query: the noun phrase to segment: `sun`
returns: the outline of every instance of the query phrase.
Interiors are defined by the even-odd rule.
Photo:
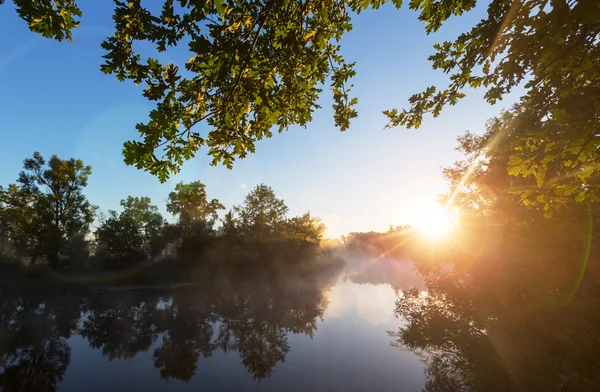
[[[448,234],[454,225],[454,220],[452,215],[450,212],[436,204],[432,204],[426,208],[422,208],[418,213],[413,221],[413,226],[419,231],[428,237],[433,238],[439,238]]]

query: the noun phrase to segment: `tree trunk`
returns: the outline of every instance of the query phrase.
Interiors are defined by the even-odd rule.
[[[47,256],[48,263],[49,263],[52,269],[57,269],[59,266],[59,254],[58,250],[51,250],[53,251],[49,254]]]

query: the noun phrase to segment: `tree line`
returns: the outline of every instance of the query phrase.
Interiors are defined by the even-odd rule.
[[[245,198],[242,204],[231,209],[220,219],[218,213],[226,208],[218,200],[208,198],[205,185],[199,181],[178,184],[168,196],[166,208],[177,220],[169,224],[149,198],[129,196],[120,202],[121,211],[99,212],[98,207],[90,203],[84,193],[92,169],[78,159],[62,159],[54,155],[47,161],[37,151],[32,158],[27,158],[16,182],[0,188],[0,252],[6,258],[20,259],[28,256],[32,265],[42,256],[54,268],[62,268],[77,264],[91,264],[113,269],[127,268],[146,260],[156,259],[160,255],[183,257],[197,257],[210,245],[224,243],[235,247],[278,240],[294,241],[318,247],[324,231],[324,225],[309,213],[296,217],[288,217],[288,208],[284,201],[276,196],[273,189],[263,184],[257,185]]]

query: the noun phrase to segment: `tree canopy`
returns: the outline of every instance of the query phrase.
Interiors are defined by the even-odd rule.
[[[205,222],[211,220],[217,220],[217,212],[225,207],[216,199],[208,200],[205,188],[205,184],[199,181],[195,181],[187,184],[181,182],[176,185],[174,191],[168,194],[167,211],[178,217],[180,223],[184,224],[188,224],[195,221],[201,221]]]
[[[10,184],[6,190],[0,188],[1,199],[0,212],[2,216],[3,230],[19,252],[33,254],[34,260],[38,255],[47,257],[48,261],[54,265],[58,264],[59,251],[70,237],[86,233],[93,220],[96,207],[90,204],[83,192],[92,169],[78,159],[63,160],[54,154],[48,162],[36,151],[32,157],[24,160],[24,169],[20,174],[16,184]]]
[[[115,31],[101,44],[105,51],[102,71],[144,86],[143,96],[156,103],[148,122],[136,125],[142,139],[125,142],[124,149],[125,162],[158,176],[163,182],[202,147],[207,148],[215,164],[222,163],[230,168],[236,158],[243,158],[255,149],[255,142],[294,125],[305,126],[311,119],[324,84],[329,83],[332,91],[335,124],[343,131],[349,128],[350,120],[356,117],[356,98],[350,95],[350,79],[355,75],[354,64],[341,57],[340,39],[352,28],[352,18],[367,8],[378,9],[386,0],[277,1],[271,0],[215,0],[207,2],[164,0],[161,7],[145,8],[139,0],[114,2]],[[513,153],[507,168],[512,176],[536,177],[538,187],[547,186],[544,190],[520,190],[521,198],[533,203],[538,197],[559,199],[565,195],[592,201],[600,200],[595,184],[597,152],[600,142],[598,135],[600,96],[600,3],[594,0],[491,0],[487,8],[487,16],[455,40],[435,44],[435,53],[429,58],[433,67],[451,75],[447,88],[432,86],[410,98],[408,109],[384,111],[390,126],[420,127],[425,114],[439,115],[444,106],[456,104],[464,95],[467,88],[485,88],[485,100],[494,104],[518,86],[524,86],[525,92],[515,110],[516,133],[512,142]],[[81,13],[74,0],[46,1],[14,1],[17,11],[33,31],[50,38],[71,40],[72,29],[78,27]],[[427,33],[436,32],[452,15],[460,15],[476,6],[477,1],[442,1],[412,0],[409,9],[417,11]],[[187,44],[190,57],[186,62],[162,64],[152,54],[144,58],[135,48],[136,42],[149,42],[158,54],[180,44]],[[195,126],[206,121],[211,131],[202,135]],[[580,184],[563,184],[562,179],[575,177],[580,179]],[[392,0],[399,9],[403,1]]]
[[[240,206],[236,206],[234,209],[237,214],[240,227],[245,236],[261,239],[266,239],[274,233],[280,230],[286,218],[288,208],[283,199],[277,198],[272,188],[264,184],[257,185],[245,198],[244,203]]]
[[[335,124],[342,130],[348,129],[350,120],[358,115],[353,106],[358,102],[350,93],[349,79],[355,74],[353,62],[347,62],[341,55],[340,39],[352,29],[352,17],[368,8],[377,9],[388,0],[291,1],[255,0],[246,3],[238,0],[200,2],[184,0],[164,0],[160,8],[144,8],[139,0],[129,2],[115,1],[115,32],[102,43],[105,53],[102,71],[144,86],[143,96],[156,103],[148,122],[136,125],[142,140],[127,141],[124,148],[125,161],[158,176],[163,181],[202,147],[208,148],[214,164],[222,163],[231,168],[234,160],[254,151],[256,141],[271,136],[274,128],[280,132],[294,125],[305,126],[311,119],[324,84],[329,83],[333,94]],[[435,68],[452,74],[450,87],[439,91],[433,86],[411,98],[409,111],[386,110],[391,125],[419,126],[424,113],[439,114],[443,106],[456,103],[463,95],[464,87],[487,87],[486,99],[493,103],[523,81],[528,81],[528,92],[522,99],[548,115],[550,109],[566,109],[560,101],[594,94],[597,76],[598,3],[592,0],[555,1],[535,0],[524,2],[494,0],[489,5],[487,18],[454,41],[436,45],[437,53],[430,58]],[[70,39],[72,29],[79,26],[80,11],[74,0],[28,2],[14,0],[17,10],[33,31],[59,40]],[[476,0],[435,2],[416,0],[409,2],[409,8],[417,11],[427,33],[436,32],[450,16],[462,14],[475,6]],[[137,42],[151,42],[157,54],[180,44],[188,45],[190,57],[186,62],[162,64],[151,55],[145,58],[133,48]],[[212,130],[201,135],[195,126],[204,121]],[[573,92],[563,99],[557,91],[567,85]],[[403,1],[393,0],[398,9]]]
[[[24,189],[15,184],[11,184],[6,188],[0,187],[0,229],[0,248],[6,253],[11,253],[10,250],[14,249],[19,256],[33,250],[36,244],[35,240],[30,234],[33,230],[33,196]]]
[[[148,258],[150,253],[147,245],[148,245],[142,228],[139,223],[135,221],[131,215],[126,213],[117,214],[116,211],[110,211],[108,219],[104,220],[94,233],[96,248],[95,254],[97,261],[105,267],[112,268],[126,268],[134,265]]]

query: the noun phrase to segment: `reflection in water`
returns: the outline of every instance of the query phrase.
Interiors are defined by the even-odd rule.
[[[397,333],[398,343],[412,351],[425,353],[426,392],[457,391],[600,391],[600,373],[598,365],[598,349],[600,342],[598,335],[598,305],[593,304],[594,313],[581,313],[583,307],[574,307],[570,309],[549,309],[537,310],[533,315],[525,314],[519,309],[514,309],[512,313],[497,310],[489,299],[478,301],[472,297],[467,300],[451,298],[445,293],[431,292],[427,295],[414,291],[405,291],[397,303],[397,313],[407,320],[407,324]]]
[[[48,298],[40,295],[16,296],[9,292],[3,292],[0,302],[0,335],[4,337],[0,343],[0,365],[2,372],[0,376],[0,389],[8,391],[17,390],[54,390],[57,384],[61,381],[70,362],[71,350],[67,342],[80,315],[77,303],[69,300],[62,296]]]
[[[388,258],[377,258],[373,259],[369,259],[353,269],[346,272],[347,277],[355,283],[388,284],[395,290],[398,291],[415,287],[424,288],[424,284],[421,275],[416,271],[412,262],[404,259]]]
[[[406,289],[398,298],[396,312],[406,323],[397,333],[398,344],[412,351],[424,353],[427,377],[425,391],[579,391],[600,391],[600,286],[598,282],[598,248],[575,230],[580,221],[570,220],[539,221],[534,224],[489,224],[487,218],[470,222],[451,246],[430,259],[424,258],[419,267],[426,280],[427,292]],[[588,250],[591,255],[584,279],[579,280],[583,245],[591,246]],[[491,249],[489,244],[502,244]]]
[[[328,294],[329,305],[325,312],[325,316],[336,319],[343,318],[349,314],[352,314],[373,325],[377,326],[384,325],[390,321],[392,314],[389,310],[394,308],[394,304],[396,299],[396,291],[386,284],[374,285],[376,284],[357,284],[348,279],[340,280],[336,285]]]
[[[207,262],[191,271],[194,284],[173,289],[148,290],[125,287],[88,289],[70,288],[57,295],[49,296],[57,287],[33,291],[25,287],[4,292],[0,299],[2,334],[0,350],[0,390],[55,390],[62,380],[71,358],[71,349],[67,340],[73,334],[85,338],[91,348],[100,350],[109,360],[133,358],[139,353],[151,350],[154,365],[164,380],[173,379],[188,381],[196,374],[199,357],[212,357],[216,351],[236,352],[247,371],[257,380],[269,377],[277,364],[284,361],[290,350],[289,334],[313,335],[326,307],[325,291],[331,287],[340,271],[341,262],[317,254],[307,257],[307,252],[281,253],[276,249],[258,250],[251,255],[222,257],[219,263]]]

